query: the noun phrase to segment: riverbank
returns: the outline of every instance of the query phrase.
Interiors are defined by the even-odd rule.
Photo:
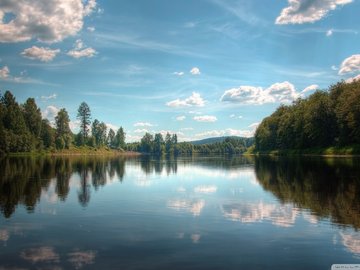
[[[137,156],[141,155],[141,153],[129,151],[111,149],[109,148],[102,148],[82,147],[72,147],[74,148],[60,150],[40,151],[29,152],[7,153],[6,156]]]
[[[245,154],[258,155],[263,155],[286,156],[317,156],[338,157],[351,157],[360,156],[360,145],[353,145],[349,146],[338,147],[336,146],[324,148],[320,148],[298,149],[277,150],[265,151],[258,151],[253,148],[248,150]]]

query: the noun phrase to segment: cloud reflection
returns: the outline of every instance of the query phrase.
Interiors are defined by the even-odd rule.
[[[4,229],[2,230],[0,230],[0,241],[6,242],[10,237],[10,235],[8,231]]]
[[[77,269],[79,269],[86,265],[93,264],[96,256],[96,252],[92,251],[75,251],[73,252],[68,254],[69,258],[68,261],[73,264],[73,266]]]
[[[282,227],[292,227],[295,223],[296,218],[300,211],[289,204],[282,205],[272,204],[268,204],[261,202],[258,203],[240,204],[233,204],[223,205],[222,209],[224,217],[231,220],[236,221],[243,223],[252,223],[261,222],[265,220],[269,220],[274,225]]]
[[[205,205],[205,201],[203,200],[189,200],[181,199],[179,200],[172,200],[168,201],[167,206],[168,208],[173,209],[179,211],[186,211],[191,213],[195,216],[199,216],[201,213],[201,212]]]
[[[358,232],[340,232],[340,237],[341,235],[343,245],[352,253],[355,255],[360,256],[360,233]]]
[[[53,247],[43,246],[45,247],[35,248],[31,248],[21,252],[20,256],[24,259],[33,262],[31,263],[44,262],[59,262],[59,255],[54,251]]]
[[[201,185],[203,186],[198,186],[194,188],[194,192],[197,193],[209,194],[214,193],[217,191],[217,186],[213,185]]]

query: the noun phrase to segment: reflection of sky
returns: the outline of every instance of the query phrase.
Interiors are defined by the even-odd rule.
[[[296,248],[297,241],[305,241],[308,246],[322,244],[318,247],[325,249],[340,244],[344,253],[359,256],[360,241],[359,234],[350,229],[341,232],[328,221],[324,221],[309,211],[297,208],[291,203],[281,204],[272,193],[264,191],[257,181],[253,168],[237,166],[227,169],[219,167],[180,163],[177,167],[177,173],[172,172],[168,174],[164,165],[162,173],[145,173],[138,163],[129,162],[125,167],[125,175],[122,182],[118,181],[117,175],[111,180],[107,171],[107,184],[95,191],[92,187],[90,203],[87,207],[80,206],[78,200],[78,192],[81,188],[81,179],[77,173],[70,178],[70,191],[65,202],[58,200],[55,190],[57,181],[53,179],[48,187],[43,189],[40,201],[34,213],[30,215],[17,210],[14,219],[9,219],[6,227],[0,227],[0,240],[5,244],[0,246],[0,260],[2,248],[12,246],[13,252],[24,261],[33,264],[35,268],[43,262],[61,266],[65,264],[77,269],[98,263],[103,253],[98,246],[115,248],[123,245],[124,249],[130,246],[134,249],[153,244],[157,247],[172,245],[177,253],[179,248],[172,241],[178,241],[188,249],[187,243],[195,248],[213,249],[217,252],[216,244],[231,242],[239,248],[239,253],[244,252],[242,245],[251,244],[255,246],[259,243],[270,246],[279,241],[279,245]],[[218,257],[222,257],[233,254],[227,249]],[[91,185],[92,174],[89,172],[87,184]],[[339,241],[333,243],[333,234],[338,236]],[[203,247],[207,243],[213,243],[213,247]],[[74,248],[78,244],[81,249]]]
[[[277,226],[284,227],[290,227],[294,225],[296,218],[300,211],[289,204],[282,205],[278,204],[267,204],[262,202],[258,202],[260,203],[238,204],[223,205],[222,209],[224,214],[224,217],[231,220],[240,222],[245,223],[250,223],[261,222],[267,220],[271,221],[271,223]]]
[[[346,248],[348,251],[359,257],[360,257],[360,232],[348,231],[343,231],[345,232],[340,232],[341,240],[342,238],[342,243]]]

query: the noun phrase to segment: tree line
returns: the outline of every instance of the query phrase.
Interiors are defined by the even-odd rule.
[[[140,142],[131,143],[127,144],[127,150],[132,151],[151,154],[160,155],[164,154],[171,155],[191,155],[195,153],[202,154],[241,154],[246,151],[249,140],[245,138],[230,137],[226,138],[222,142],[218,142],[205,144],[195,145],[190,142],[178,142],[177,135],[173,134],[167,133],[164,138],[161,133],[157,133],[154,135],[147,133],[142,137]]]
[[[197,145],[187,142],[178,142],[177,134],[172,134],[168,133],[164,136],[160,133],[153,134],[147,133],[141,138],[140,142],[129,143],[125,144],[126,134],[121,126],[116,132],[112,128],[109,129],[105,123],[95,118],[92,122],[91,110],[87,103],[82,102],[78,108],[77,113],[77,118],[80,124],[78,133],[74,134],[70,128],[70,118],[66,108],[61,108],[57,113],[52,124],[48,119],[43,119],[40,109],[37,105],[34,98],[28,98],[24,104],[19,104],[16,100],[14,96],[10,91],[6,91],[3,96],[0,93],[0,153],[32,152],[33,151],[51,151],[67,149],[74,147],[88,146],[94,148],[103,148],[118,149],[158,155],[179,155],[181,154],[190,155],[194,153],[207,154],[240,154],[246,151],[249,141],[243,138],[230,137],[221,142]]]
[[[105,123],[96,119],[91,123],[91,112],[89,107],[84,101],[78,108],[77,118],[80,122],[80,132],[74,135],[70,128],[70,119],[68,113],[65,108],[60,109],[55,116],[55,121],[52,125],[47,118],[43,120],[40,109],[37,105],[34,98],[28,98],[24,104],[19,104],[13,95],[10,91],[6,91],[4,95],[0,95],[0,153],[41,151],[44,150],[55,150],[69,149],[73,146],[108,147],[114,149],[125,149],[125,132],[121,126],[116,132],[112,129],[108,129]]]
[[[349,83],[343,81],[331,86],[325,91],[318,90],[307,98],[297,100],[291,105],[282,105],[272,114],[268,117],[264,118],[255,133],[255,149],[259,151],[295,149],[320,148],[335,146],[346,146],[360,144],[360,81]]]

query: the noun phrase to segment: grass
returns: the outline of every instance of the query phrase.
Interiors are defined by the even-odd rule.
[[[13,153],[9,153],[8,156],[14,156],[18,157],[25,156],[77,156],[89,156],[89,155],[93,156],[97,155],[98,156],[114,156],[118,155],[127,156],[131,156],[140,155],[139,153],[135,152],[128,152],[121,149],[111,149],[106,147],[98,148],[91,147],[87,146],[84,146],[80,147],[71,147],[70,149],[56,150],[57,149],[28,152]]]
[[[297,149],[276,150],[266,151],[256,151],[255,148],[249,148],[246,154],[261,155],[289,156],[293,155],[314,156],[360,156],[360,145],[351,145],[349,146],[342,146],[344,147],[335,146],[324,148],[319,148]]]

